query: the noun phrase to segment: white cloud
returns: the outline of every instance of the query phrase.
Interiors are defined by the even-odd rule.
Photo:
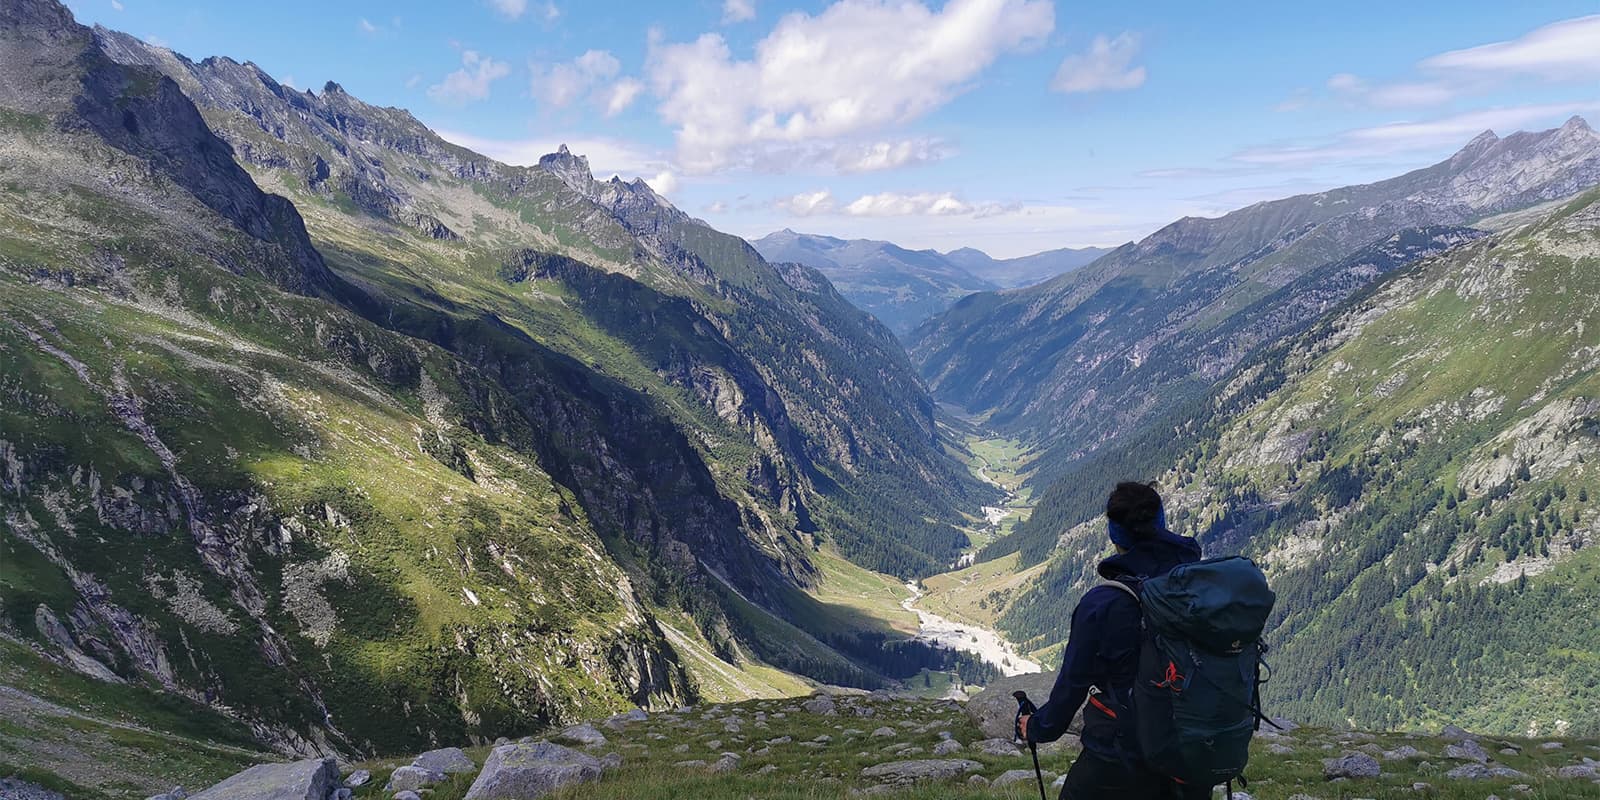
[[[1501,77],[1512,75],[1531,75],[1558,81],[1600,80],[1600,14],[1556,22],[1537,29],[1516,39],[1448,52],[1426,59],[1419,65],[1422,69],[1441,73],[1474,74]]]
[[[653,177],[646,179],[646,183],[659,195],[669,195],[675,192],[681,183],[678,178],[671,170],[663,170]]]
[[[484,100],[489,96],[491,83],[510,74],[510,65],[480,55],[475,50],[465,50],[462,54],[462,68],[447,75],[441,83],[428,87],[427,94],[432,100],[448,105],[461,105]]]
[[[815,16],[800,12],[788,13],[756,47],[752,60],[737,59],[722,36],[710,32],[688,43],[664,43],[657,32],[650,41],[649,76],[662,119],[675,127],[679,163],[689,172],[708,172],[763,159],[762,149],[854,136],[909,122],[934,110],[972,86],[974,80],[1003,53],[1040,44],[1054,27],[1054,9],[1049,0],[951,0],[937,13],[920,2],[881,3],[870,0],[840,0]]]
[[[110,4],[113,10],[120,12],[124,10],[124,4],[118,0],[111,0]]]
[[[832,158],[834,167],[841,173],[847,174],[878,171],[941,160],[947,152],[940,141],[931,139],[912,140],[882,141],[859,144],[845,143],[834,148]]]
[[[776,200],[774,206],[795,216],[803,217],[831,213],[835,208],[835,202],[832,193],[828,190],[824,189],[812,192],[805,192]]]
[[[587,157],[596,176],[605,179],[617,175],[627,178],[656,175],[672,170],[666,157],[629,142],[614,139],[579,136],[508,140],[491,139],[448,130],[437,130],[438,134],[448,141],[506,164],[521,166],[536,166],[541,156],[555,152],[565,143],[573,153]]]
[[[1458,88],[1439,82],[1406,82],[1372,86],[1358,76],[1348,73],[1342,73],[1331,76],[1326,85],[1337,97],[1352,103],[1379,108],[1415,108],[1441,105],[1455,98],[1461,92]]]
[[[554,2],[546,2],[543,7],[541,13],[546,23],[552,23],[559,19],[562,13]]]
[[[607,117],[615,116],[628,108],[641,93],[645,87],[643,83],[633,78],[625,78],[612,84],[604,93],[604,112]]]
[[[1398,122],[1343,132],[1327,142],[1307,145],[1289,145],[1252,148],[1232,156],[1232,160],[1259,165],[1294,165],[1374,158],[1460,146],[1485,129],[1507,133],[1533,125],[1558,124],[1564,116],[1600,111],[1600,99],[1587,102],[1544,104],[1479,110],[1431,120]]]
[[[519,18],[527,11],[527,0],[489,0],[491,6],[500,14],[510,19],[514,20]]]
[[[863,195],[845,207],[845,213],[856,216],[908,216],[912,215],[933,216],[972,214],[973,208],[949,192],[939,193],[899,194],[891,192],[884,193]]]
[[[748,21],[754,19],[756,15],[754,0],[724,0],[722,22],[726,24]]]
[[[607,50],[590,50],[571,61],[548,65],[530,64],[530,93],[540,103],[555,108],[564,108],[585,97],[607,117],[615,116],[628,108],[642,93],[646,86],[636,78],[626,77],[613,81],[620,71],[621,63]]]
[[[1096,35],[1088,52],[1067,56],[1060,65],[1051,83],[1052,90],[1065,93],[1130,90],[1142,86],[1147,78],[1144,66],[1131,66],[1139,51],[1140,41],[1137,34],[1125,32],[1112,39],[1102,35]]]
[[[380,29],[374,23],[363,17],[358,20],[357,25],[358,31],[366,35],[376,35]]]
[[[729,207],[724,201],[715,201],[705,205],[702,209],[703,213],[718,214],[726,213]]]
[[[280,84],[289,88],[297,90],[299,89],[295,76],[291,75],[286,75],[279,81]]]

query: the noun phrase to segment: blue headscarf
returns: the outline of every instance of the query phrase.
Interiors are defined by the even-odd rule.
[[[1136,542],[1143,537],[1113,520],[1108,519],[1108,533],[1112,542],[1119,547],[1130,550],[1134,548]],[[1163,507],[1158,513],[1155,523],[1155,528],[1159,531],[1167,531],[1167,526]]]

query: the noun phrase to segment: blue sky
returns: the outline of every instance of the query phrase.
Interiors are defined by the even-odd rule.
[[[728,232],[755,237],[782,227],[947,250],[972,245],[1004,257],[1064,246],[1111,245],[1142,236],[1182,215],[1215,215],[1256,201],[1387,177],[1444,158],[1480,131],[1549,128],[1578,113],[1600,125],[1600,0],[1284,2],[1052,2],[1048,0],[691,0],[655,4],[560,0],[282,0],[268,4],[186,0],[69,0],[78,19],[130,32],[197,59],[216,54],[255,62],[283,81],[318,92],[329,79],[371,103],[404,107],[446,137],[511,163],[530,163],[562,142],[589,156],[598,175],[642,176],[678,206]]]

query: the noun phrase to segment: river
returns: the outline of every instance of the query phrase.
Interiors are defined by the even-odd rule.
[[[1006,676],[1040,672],[1040,665],[1021,656],[1012,645],[996,632],[987,628],[960,623],[915,607],[922,593],[913,582],[905,584],[912,595],[901,603],[904,608],[917,614],[919,618],[920,628],[917,638],[949,648],[976,654],[985,661],[994,665]]]

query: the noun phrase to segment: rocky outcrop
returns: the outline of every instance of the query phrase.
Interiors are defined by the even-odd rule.
[[[312,759],[286,764],[263,764],[250,768],[190,797],[190,800],[326,800],[339,785],[339,772],[333,759]]]

